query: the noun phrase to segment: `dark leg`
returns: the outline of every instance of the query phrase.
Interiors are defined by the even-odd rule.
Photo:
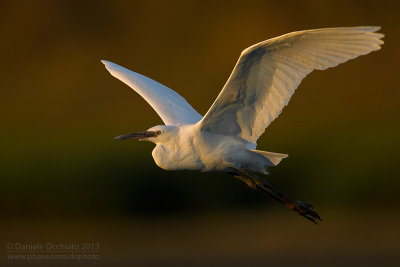
[[[284,205],[288,208],[295,211],[300,215],[313,222],[316,224],[318,224],[317,220],[322,221],[322,220],[318,213],[313,210],[313,205],[299,201],[294,200],[285,194],[281,192],[269,183],[264,180],[263,178],[253,174],[251,175],[241,170],[238,170],[238,173],[233,176],[243,181],[250,187],[261,191],[265,193],[274,199],[278,201]]]

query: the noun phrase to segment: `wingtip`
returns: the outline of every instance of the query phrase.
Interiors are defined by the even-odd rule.
[[[110,61],[106,60],[101,60],[101,61],[104,65],[107,70],[111,72],[113,70],[117,69],[118,67],[118,65]]]
[[[102,60],[100,61],[104,64],[106,69],[110,71],[113,70],[118,70],[124,67],[120,66],[117,64],[107,60]]]
[[[368,26],[367,29],[368,27],[369,31],[374,32],[379,31],[381,28],[381,26]]]
[[[367,32],[375,32],[380,30],[381,28],[381,26],[356,26],[358,27],[354,27],[354,29]]]

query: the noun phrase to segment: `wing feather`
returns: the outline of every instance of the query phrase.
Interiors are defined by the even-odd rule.
[[[323,70],[359,56],[378,50],[383,43],[381,39],[384,35],[376,32],[381,27],[346,27],[342,28],[331,28],[301,31],[290,33],[258,43],[246,49],[242,52],[234,69],[221,92],[209,110],[200,123],[201,129],[223,135],[232,135],[240,137],[249,142],[255,143],[263,133],[265,129],[281,112],[288,103],[295,90],[305,76],[314,70]]]
[[[114,63],[108,61],[102,60],[107,70],[115,77],[129,86],[145,99],[158,114],[166,125],[173,125],[194,124],[201,120],[202,117],[184,98],[174,91],[163,85],[151,79],[140,74],[136,73]]]

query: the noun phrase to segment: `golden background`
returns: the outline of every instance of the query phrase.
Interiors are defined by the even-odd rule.
[[[119,264],[137,266],[202,266],[207,265],[226,266],[394,266],[400,263],[399,163],[400,35],[399,4],[395,1],[328,1],[4,1],[0,3],[1,143],[0,180],[0,240],[5,242],[101,242],[100,265]],[[177,91],[202,114],[207,111],[228,77],[241,51],[250,45],[291,31],[325,27],[379,25],[385,35],[383,49],[328,70],[314,72],[303,81],[289,104],[259,140],[259,149],[290,154],[279,166],[271,169],[270,182],[297,199],[311,203],[325,220],[317,227],[226,174],[205,174],[190,172],[165,172],[155,165],[151,157],[152,143],[131,141],[116,142],[113,136],[147,129],[163,122],[148,104],[128,87],[109,75],[100,60],[110,60],[151,78]],[[0,263],[10,264],[5,251]],[[75,266],[76,262],[57,262]]]

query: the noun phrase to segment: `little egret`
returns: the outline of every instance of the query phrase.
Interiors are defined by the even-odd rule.
[[[268,172],[267,167],[277,165],[289,155],[256,150],[258,138],[264,133],[265,129],[281,112],[304,77],[314,70],[323,70],[359,56],[381,49],[383,34],[377,32],[381,27],[343,27],[308,30],[293,32],[261,42],[249,47],[242,52],[231,74],[219,95],[208,111],[203,117],[178,93],[151,79],[108,61],[102,60],[106,68],[112,75],[129,86],[145,99],[158,114],[165,124],[152,127],[145,131],[118,136],[117,140],[136,139],[157,144],[152,152],[155,163],[164,170],[194,170],[206,172],[218,171],[228,173],[241,180],[250,187],[262,191],[289,208],[315,223],[321,219],[310,204],[294,200],[276,189],[264,179]]]

